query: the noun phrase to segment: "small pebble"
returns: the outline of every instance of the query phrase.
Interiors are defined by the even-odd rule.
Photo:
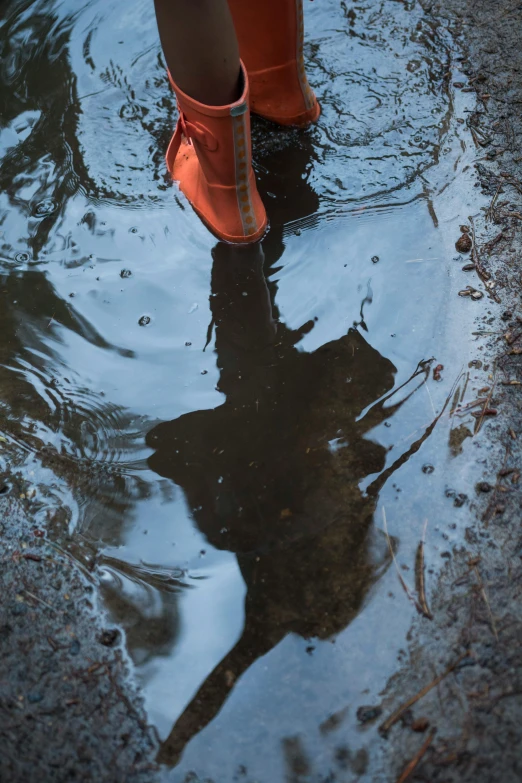
[[[70,654],[75,656],[79,654],[80,650],[80,643],[78,640],[74,640],[71,644],[69,648],[69,650]]]
[[[462,233],[461,235],[455,244],[457,251],[461,253],[469,253],[472,247],[472,242],[471,238],[468,233]]]
[[[411,725],[411,729],[416,732],[422,733],[426,731],[430,724],[427,718],[422,717],[413,721]]]
[[[103,645],[108,647],[112,647],[118,641],[120,637],[120,633],[118,629],[112,628],[114,629],[107,629],[101,632],[98,638],[99,643]]]
[[[363,724],[376,720],[382,713],[382,708],[379,706],[362,706],[357,709],[356,716],[358,721]]]
[[[484,481],[477,483],[477,489],[479,492],[488,493],[493,489],[492,485],[485,481]]]

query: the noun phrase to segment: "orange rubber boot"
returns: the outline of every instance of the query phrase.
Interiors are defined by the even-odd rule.
[[[168,148],[166,156],[167,167],[201,219],[219,239],[232,243],[244,243],[255,242],[263,236],[267,227],[266,213],[258,192],[251,162],[251,148],[248,76],[242,63],[242,72],[244,83],[243,93],[237,102],[224,106],[207,106],[191,98],[181,91],[169,76],[173,88],[176,94],[180,114],[177,126]]]
[[[305,126],[317,120],[320,114],[320,107],[308,82],[305,70],[303,51],[304,33],[302,0],[228,0],[238,38],[241,57],[247,69],[250,82],[251,100],[251,110],[258,115],[283,125]]]

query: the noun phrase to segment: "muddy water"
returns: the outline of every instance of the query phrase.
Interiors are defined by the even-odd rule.
[[[298,133],[254,122],[255,166],[272,227],[262,245],[242,251],[215,242],[165,175],[162,155],[176,118],[166,82],[150,0],[10,2],[1,19],[0,241],[0,420],[3,436],[19,448],[18,468],[34,485],[34,523],[96,574],[111,617],[123,624],[150,714],[163,741],[160,757],[168,780],[260,781],[371,780],[374,728],[356,720],[358,706],[379,703],[379,693],[396,666],[413,611],[397,582],[384,529],[384,513],[392,543],[412,585],[416,549],[429,516],[428,584],[459,533],[457,522],[436,523],[460,496],[443,478],[467,445],[468,425],[451,426],[445,406],[465,360],[465,349],[447,338],[447,302],[455,266],[452,246],[458,214],[439,196],[470,163],[444,75],[454,67],[449,49],[414,0],[349,3],[327,0],[307,7],[307,61],[324,112],[316,128]],[[433,367],[443,363],[442,382],[433,380]]]

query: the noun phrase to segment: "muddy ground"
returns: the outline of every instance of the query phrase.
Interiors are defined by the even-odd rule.
[[[0,609],[0,780],[5,781],[148,781],[154,779],[156,744],[153,732],[147,725],[143,704],[130,678],[129,664],[119,629],[102,622],[94,587],[73,561],[46,540],[43,531],[32,524],[24,505],[27,488],[12,478],[0,477],[0,550],[2,603]]]
[[[522,613],[521,486],[520,481],[522,434],[522,312],[520,294],[522,263],[522,51],[520,45],[522,10],[521,3],[448,1],[425,4],[427,9],[453,32],[468,58],[463,64],[467,80],[460,88],[477,91],[477,108],[467,121],[474,129],[479,160],[476,164],[477,186],[491,198],[490,211],[476,220],[476,251],[471,257],[492,289],[496,306],[481,328],[487,332],[482,360],[491,360],[487,407],[498,412],[490,418],[477,449],[477,461],[482,467],[482,481],[468,489],[477,521],[466,530],[467,546],[452,552],[430,604],[434,620],[420,618],[411,631],[406,664],[390,682],[384,698],[381,732],[384,736],[382,778],[392,780],[411,769],[410,781],[519,781],[522,776],[522,750],[520,744],[520,717],[522,713]],[[428,686],[432,689],[408,708],[408,700],[423,693]]]
[[[476,487],[467,485],[465,476],[457,477],[468,496],[474,520],[466,531],[467,546],[449,552],[437,588],[428,595],[431,618],[419,616],[409,634],[410,646],[401,659],[401,666],[383,693],[378,709],[361,716],[362,730],[380,724],[379,740],[373,746],[380,755],[380,781],[518,781],[522,776],[519,722],[522,709],[522,647],[520,497],[519,471],[522,430],[520,391],[522,380],[522,310],[520,303],[522,200],[522,53],[520,47],[521,3],[462,0],[425,3],[426,12],[451,31],[468,59],[462,63],[468,80],[454,88],[477,92],[477,110],[466,118],[477,146],[477,186],[491,198],[490,212],[474,219],[475,245],[471,258],[490,291],[491,307],[483,321],[482,362],[489,362],[491,380],[484,407],[498,414],[484,416],[475,452],[482,476]],[[0,608],[0,780],[5,781],[149,781],[159,777],[155,764],[157,745],[132,678],[120,633],[100,619],[98,602],[88,575],[43,537],[25,508],[28,488],[7,470],[0,480],[2,604]],[[347,760],[347,777],[327,777],[329,781],[363,779],[365,767]],[[297,758],[292,781],[310,780]]]

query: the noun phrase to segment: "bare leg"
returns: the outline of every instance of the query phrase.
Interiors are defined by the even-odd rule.
[[[191,97],[207,105],[219,106],[235,102],[239,97],[241,88],[239,82],[240,71],[239,50],[235,31],[227,0],[154,0],[161,43],[171,76],[180,89]]]

